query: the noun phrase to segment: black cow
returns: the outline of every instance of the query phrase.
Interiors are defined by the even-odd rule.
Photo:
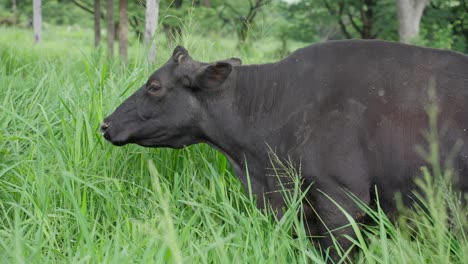
[[[101,127],[104,137],[115,145],[134,143],[142,146],[180,148],[197,143],[207,143],[226,155],[237,175],[247,189],[247,168],[253,192],[257,195],[258,206],[263,207],[266,202],[281,215],[285,204],[283,196],[278,192],[280,177],[271,177],[271,151],[281,160],[289,160],[298,166],[303,186],[310,188],[306,195],[307,203],[303,202],[308,234],[312,236],[327,234],[327,229],[316,216],[314,209],[331,231],[348,223],[346,218],[323,193],[327,194],[357,219],[363,213],[349,197],[349,191],[371,206],[377,189],[382,209],[389,213],[395,212],[394,194],[400,192],[406,197],[414,187],[413,178],[420,174],[420,166],[426,162],[415,150],[416,145],[428,145],[423,133],[428,127],[426,107],[432,99],[440,108],[440,125],[446,132],[441,135],[441,160],[445,160],[457,140],[468,141],[468,56],[460,53],[374,40],[352,40],[322,43],[299,49],[283,60],[275,63],[242,66],[239,59],[231,59],[210,63],[199,62],[192,59],[184,47],[177,47],[168,62],[150,76],[147,82],[116,109],[114,113],[105,119]],[[468,143],[460,147],[454,161],[457,184],[463,193],[468,193]],[[331,245],[331,237],[325,236],[320,242],[325,248]],[[352,234],[351,229],[339,229],[333,235]],[[435,98],[428,96],[432,82]],[[346,248],[350,243],[341,238],[340,244]]]

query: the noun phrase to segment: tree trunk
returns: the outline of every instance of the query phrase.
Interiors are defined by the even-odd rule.
[[[155,35],[157,28],[159,9],[159,0],[146,0],[145,27],[145,34],[144,32],[145,43],[148,49],[148,60],[152,65],[155,61],[156,55],[156,39]]]
[[[177,9],[178,9],[182,6],[183,2],[183,0],[174,0],[173,2],[173,6]]]
[[[34,39],[35,43],[39,43],[41,41],[42,33],[42,23],[41,4],[41,0],[33,0],[33,25]]]
[[[13,24],[14,25],[16,26],[17,25],[20,23],[20,13],[18,12],[17,5],[17,0],[12,0],[12,4]]]
[[[113,58],[114,42],[114,27],[113,8],[113,0],[107,0],[106,5],[107,13],[106,17],[107,23],[107,38],[108,50],[109,58]]]
[[[211,1],[209,0],[203,0],[201,1],[203,6],[208,7],[212,6],[211,5]]]
[[[127,53],[128,45],[128,0],[120,0],[119,3],[119,52],[122,60],[126,63],[128,62],[128,57]]]
[[[100,0],[94,0],[94,22],[95,40],[95,47],[99,47],[101,39],[101,32],[100,17],[101,11]]]
[[[250,26],[252,25],[255,18],[261,7],[265,5],[265,4],[269,2],[269,0],[256,0],[255,3],[249,1],[250,5],[249,11],[247,15],[247,16],[242,18],[242,24],[238,32],[239,39],[241,44],[245,43],[247,39]]]
[[[415,38],[419,36],[420,24],[421,18],[424,10],[429,0],[396,0],[398,17],[400,42],[405,43],[409,43]]]
[[[361,8],[361,17],[363,24],[361,34],[361,38],[364,39],[374,39],[377,37],[376,36],[373,31],[373,27],[375,22],[374,12],[377,1],[375,0],[365,0],[362,5]]]
[[[12,12],[15,16],[16,15],[17,9],[17,0],[12,0]]]

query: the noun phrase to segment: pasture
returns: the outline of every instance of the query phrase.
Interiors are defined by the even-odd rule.
[[[327,252],[316,249],[305,235],[300,219],[296,215],[300,192],[289,199],[291,207],[279,222],[272,213],[264,213],[257,209],[253,200],[233,175],[230,166],[222,155],[206,145],[196,145],[183,150],[151,149],[130,145],[118,148],[107,143],[100,135],[99,126],[102,119],[144,82],[151,72],[168,59],[175,44],[162,38],[158,46],[156,66],[146,63],[144,48],[135,43],[130,43],[130,62],[127,66],[106,60],[103,50],[91,50],[92,32],[82,29],[68,31],[64,26],[45,31],[44,41],[36,46],[30,40],[32,32],[22,29],[0,29],[0,263],[323,263],[327,257]],[[355,252],[342,252],[342,262],[350,263],[468,263],[468,234],[467,211],[461,208],[460,198],[453,194],[445,179],[450,172],[433,163],[433,167],[422,171],[420,183],[428,198],[424,203],[426,208],[402,209],[402,215],[394,224],[379,210],[368,212],[379,224],[359,229],[354,221],[349,222],[356,231]],[[270,62],[277,59],[276,46],[267,40],[258,40],[248,49],[238,49],[230,39],[207,39],[187,32],[179,42],[188,48],[194,58],[206,61],[237,56],[243,59],[245,64]],[[437,153],[436,135],[433,131],[431,148],[432,153]],[[293,177],[295,170],[285,165],[286,171]]]

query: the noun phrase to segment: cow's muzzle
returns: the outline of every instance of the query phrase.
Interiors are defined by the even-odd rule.
[[[101,133],[104,137],[105,139],[110,140],[109,138],[109,134],[107,133],[107,129],[110,125],[112,123],[108,122],[103,122],[100,127]]]
[[[105,121],[101,124],[100,129],[101,133],[104,138],[108,141],[114,145],[118,146],[122,146],[127,144],[130,143],[128,134],[127,133],[123,133],[116,131],[116,129],[115,125],[112,125],[111,121]]]

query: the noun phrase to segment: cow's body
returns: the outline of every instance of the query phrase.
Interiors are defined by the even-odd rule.
[[[260,208],[267,202],[281,214],[284,205],[280,190],[279,177],[272,176],[271,152],[284,161],[289,160],[298,167],[305,188],[311,186],[306,196],[308,203],[304,203],[308,230],[312,236],[325,234],[326,230],[311,209],[310,204],[331,230],[348,223],[343,215],[322,192],[327,194],[356,217],[362,214],[345,191],[350,191],[365,203],[372,204],[377,186],[381,206],[388,213],[394,212],[394,196],[397,191],[407,196],[413,188],[414,177],[420,174],[420,166],[426,163],[416,151],[416,146],[428,146],[423,134],[428,128],[429,87],[434,87],[434,102],[440,107],[439,126],[445,132],[440,134],[441,160],[445,160],[457,140],[468,142],[468,56],[458,53],[381,41],[356,41],[331,42],[314,45],[298,50],[285,59],[276,63],[260,65],[234,66],[218,86],[207,89],[193,89],[186,106],[196,112],[189,118],[186,113],[183,118],[193,124],[184,126],[185,134],[183,140],[170,141],[151,143],[129,136],[117,144],[134,143],[146,146],[161,146],[180,147],[194,143],[205,142],[220,150],[227,156],[241,181],[247,187],[246,168]],[[464,144],[455,157],[454,161],[458,184],[463,192],[468,193],[468,145]],[[179,79],[190,71],[178,72],[165,66],[150,78],[158,81],[167,73],[159,71],[171,71]],[[203,83],[197,75],[188,83]],[[106,128],[116,119],[111,116],[106,119]],[[109,140],[113,141],[112,131],[105,131]],[[144,86],[132,98],[143,95]],[[331,244],[327,237],[323,241],[324,247]],[[194,67],[195,63],[190,60],[187,67]],[[336,234],[351,232],[347,228]],[[175,58],[166,65],[174,65]],[[174,57],[181,56],[176,51]],[[221,72],[213,70],[209,74]]]

